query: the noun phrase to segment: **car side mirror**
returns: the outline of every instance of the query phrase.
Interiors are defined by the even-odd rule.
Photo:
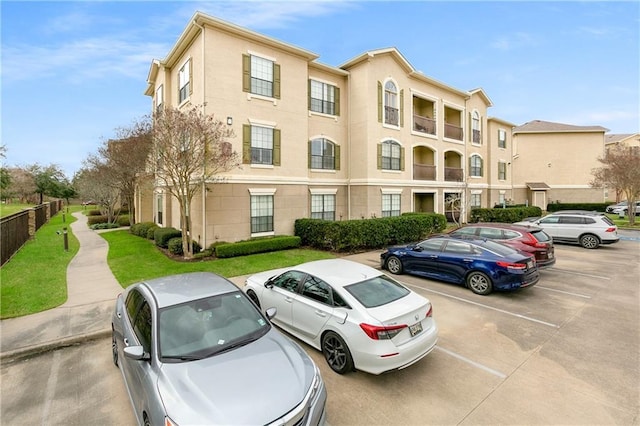
[[[150,356],[146,353],[145,352],[143,346],[129,346],[124,348],[124,355],[128,358],[135,360],[145,360],[150,359]]]
[[[272,278],[268,279],[264,284],[264,288],[265,287],[270,289],[273,288],[274,285],[273,284]]]
[[[413,251],[419,252],[423,251],[423,248],[420,246],[414,246],[413,249]]]
[[[265,313],[266,313],[267,318],[270,320],[275,317],[277,313],[277,309],[275,307],[271,307],[267,309]]]

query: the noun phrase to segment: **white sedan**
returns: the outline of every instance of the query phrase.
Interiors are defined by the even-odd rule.
[[[249,277],[246,281],[244,290],[263,312],[272,307],[278,310],[272,322],[301,340],[322,351],[330,367],[340,375],[356,369],[374,374],[404,368],[418,361],[432,351],[437,342],[438,328],[432,316],[432,307],[429,300],[419,295],[380,271],[359,263],[342,259],[332,259],[309,262],[293,267],[267,271]]]

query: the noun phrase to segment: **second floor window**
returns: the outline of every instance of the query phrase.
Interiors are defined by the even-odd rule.
[[[481,206],[481,194],[475,194],[475,193],[470,195],[470,207],[473,208],[480,208]]]
[[[280,166],[280,129],[265,126],[253,125],[243,125],[243,140],[242,163],[245,164],[271,165],[276,166]]]
[[[273,165],[273,129],[264,127],[255,126],[251,126],[251,164],[262,164]]]
[[[402,168],[401,154],[402,152],[401,146],[397,143],[392,141],[384,141],[380,146],[380,168],[384,170],[401,170]]]
[[[473,177],[482,177],[483,173],[483,168],[482,159],[480,156],[476,155],[472,155],[470,158],[470,166],[469,175]]]
[[[317,138],[310,141],[310,168],[313,169],[339,170],[339,147],[326,139],[322,138]]]
[[[501,129],[499,130],[498,131],[498,147],[501,148],[506,148],[506,131],[502,129]]]
[[[181,103],[187,99],[191,93],[191,61],[189,60],[180,68],[178,76],[179,82],[178,86],[179,88],[179,103]]]
[[[314,112],[322,113],[332,115],[339,115],[339,89],[333,85],[327,84],[313,80],[310,80],[310,90],[309,109]]]
[[[503,162],[499,162],[498,165],[498,179],[501,180],[506,180],[507,178],[507,164]]]
[[[311,197],[311,219],[335,220],[335,195],[331,194],[312,194]]]

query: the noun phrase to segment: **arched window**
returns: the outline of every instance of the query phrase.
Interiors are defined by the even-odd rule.
[[[384,90],[384,108],[385,112],[384,117],[384,123],[397,126],[399,123],[399,114],[398,95],[398,91],[396,85],[390,80],[385,83]]]
[[[482,158],[478,155],[472,155],[470,158],[470,166],[469,175],[473,177],[481,177],[483,174],[483,163]]]
[[[481,142],[481,129],[480,116],[478,112],[474,111],[472,115],[472,142],[478,144],[482,143]]]
[[[321,169],[336,170],[336,154],[337,148],[335,144],[324,138],[317,138],[310,141],[310,169]]]

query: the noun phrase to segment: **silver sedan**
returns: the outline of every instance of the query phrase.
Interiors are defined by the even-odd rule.
[[[312,425],[323,424],[325,417],[326,390],[318,369],[301,347],[272,327],[270,320],[276,313],[274,308],[263,315],[238,287],[226,279],[211,273],[190,273],[156,279],[132,285],[118,296],[112,318],[112,339],[113,361],[120,368],[138,423],[146,425],[244,424]]]

